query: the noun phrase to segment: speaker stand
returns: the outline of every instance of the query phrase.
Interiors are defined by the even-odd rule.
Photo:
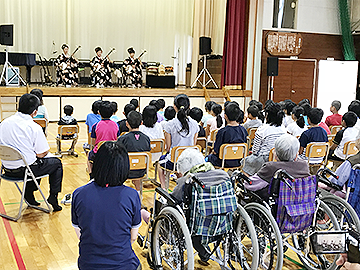
[[[216,86],[214,87],[219,88],[208,70],[206,67],[206,55],[204,55],[203,58],[203,67],[202,69],[191,86],[192,89],[196,84],[198,81],[202,86],[202,88],[206,88],[206,84],[207,85],[211,82]],[[202,82],[199,80],[202,75],[203,75],[203,82]],[[208,75],[209,79],[206,83],[206,74]]]
[[[19,81],[21,81],[24,85],[28,85],[26,83],[18,72],[11,64],[8,59],[8,46],[6,46],[5,51],[6,52],[5,55],[6,57],[2,73],[0,79],[0,85],[2,82],[4,78],[5,84],[6,86],[10,85],[10,84],[18,75]],[[10,68],[11,68],[15,74],[15,75],[10,78],[8,78],[8,74],[7,69]]]
[[[268,95],[267,99],[269,100],[273,100],[274,98],[274,76],[268,76]]]

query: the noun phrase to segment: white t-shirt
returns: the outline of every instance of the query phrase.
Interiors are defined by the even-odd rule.
[[[283,124],[285,128],[290,124],[295,122],[293,121],[295,120],[293,120],[291,115],[286,115],[283,119]]]
[[[214,117],[210,119],[207,122],[207,126],[210,126],[210,132],[208,138],[209,142],[210,140],[211,132],[214,130],[220,129],[224,127],[225,125],[224,126],[225,122],[223,118],[222,121],[223,119],[223,123],[221,127],[219,128],[218,129],[217,124],[216,117]]]
[[[156,122],[154,126],[155,127],[150,128],[143,125],[142,124],[139,128],[139,130],[150,138],[150,140],[153,139],[164,139],[164,133],[160,123],[158,122]],[[154,162],[159,159],[162,154],[163,153],[152,153],[152,162]],[[161,121],[164,122],[166,121]]]
[[[296,137],[301,135],[302,133],[308,129],[306,125],[305,124],[304,128],[300,128],[297,124],[296,122],[294,122],[290,123],[287,127],[287,132],[292,135]]]
[[[353,127],[347,127],[349,128],[345,128],[343,132],[342,138],[338,146],[335,148],[334,153],[336,156],[342,159],[345,159],[345,156],[343,152],[345,143],[349,141],[355,141],[359,132],[357,128]]]
[[[11,146],[18,149],[24,156],[25,160],[29,165],[33,164],[36,160],[36,154],[40,154],[45,152],[50,149],[45,136],[41,127],[41,126],[34,122],[31,116],[27,114],[16,112],[15,114],[5,119],[0,125],[0,143],[4,145]],[[12,161],[5,161],[1,161],[5,168],[11,169],[15,169],[26,165],[24,163],[22,160]]]
[[[257,130],[255,134],[254,142],[253,147],[253,154],[258,155],[256,156],[265,155],[269,155],[271,149],[275,147],[275,142],[277,138],[286,133],[286,131],[282,126],[278,126],[278,127],[272,125],[266,124],[265,124],[260,127]]]

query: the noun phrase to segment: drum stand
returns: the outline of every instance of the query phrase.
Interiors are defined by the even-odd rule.
[[[206,84],[207,86],[211,81],[217,89],[218,88],[219,88],[208,70],[206,67],[206,55],[204,55],[203,58],[203,68],[200,72],[191,86],[192,89],[196,84],[198,81],[202,86],[202,88],[206,88]],[[199,80],[202,75],[203,75],[203,81],[202,84],[200,80]],[[208,75],[209,79],[206,83],[206,74]]]
[[[6,86],[10,85],[11,82],[15,79],[17,75],[19,79],[24,85],[28,85],[27,84],[23,79],[19,73],[11,64],[8,59],[8,46],[6,46],[5,50],[5,54],[6,56],[5,61],[0,79],[0,85],[4,78],[5,84]],[[14,74],[10,79],[8,76],[9,75],[7,71],[8,68],[13,69],[11,70],[15,73]]]

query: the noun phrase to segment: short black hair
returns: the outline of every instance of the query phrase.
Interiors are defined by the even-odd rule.
[[[354,100],[349,104],[348,109],[348,111],[350,111],[354,112],[357,116],[359,119],[360,117],[360,101],[358,100]]]
[[[254,117],[258,117],[259,115],[259,110],[258,106],[254,105],[252,105],[248,107],[247,112],[247,113],[252,115]]]
[[[135,107],[135,111],[136,109],[137,108],[139,107],[139,103],[138,99],[134,98],[132,100],[131,98],[130,104],[133,104]]]
[[[190,117],[199,123],[201,120],[203,116],[203,112],[200,108],[196,107],[194,107],[190,109],[189,114]]]
[[[43,91],[40,89],[35,89],[31,90],[30,94],[32,94],[38,97],[40,101],[40,105],[43,105]]]
[[[216,104],[214,101],[207,101],[205,104],[205,110],[208,112],[210,112],[213,105]]]
[[[309,113],[312,107],[311,106],[309,103],[304,103],[300,106],[304,109],[304,115],[306,115],[306,117]]]
[[[137,110],[136,109],[135,105],[130,103],[131,104],[126,104],[124,107],[124,113],[126,118],[127,116],[129,113],[129,112],[133,111]]]
[[[69,116],[70,115],[73,113],[73,109],[74,110],[72,105],[65,105],[64,107],[64,111],[65,115]]]
[[[227,101],[224,102],[224,108],[231,102],[227,100]]]
[[[240,124],[243,124],[244,120],[244,113],[240,108],[240,113],[238,118],[237,118],[236,122]]]
[[[113,111],[113,113],[116,113],[118,110],[118,106],[117,102],[113,101],[110,103],[110,105]]]
[[[303,106],[302,105],[307,103],[308,104],[310,105],[310,103],[309,99],[305,99],[301,100],[298,104],[299,106]]]
[[[98,51],[102,51],[101,47],[96,47],[95,50],[96,54]]]
[[[129,159],[127,151],[123,144],[119,142],[110,141],[106,141],[99,148],[96,155],[95,155],[92,172],[94,179],[95,183],[101,187],[116,186],[120,186],[127,180],[130,168]]]
[[[163,99],[158,99],[157,102],[158,106],[159,104],[160,109],[163,109],[165,106],[165,100]]]
[[[141,125],[142,117],[140,113],[136,111],[132,111],[130,112],[129,112],[126,119],[132,129],[140,128],[138,127]]]
[[[286,100],[285,103],[285,107],[286,113],[287,115],[291,115],[291,113],[293,109],[296,105],[296,103],[294,103],[294,102],[290,100]]]
[[[347,127],[351,127],[355,126],[355,125],[357,121],[357,116],[354,112],[350,111],[348,112],[347,112],[342,116],[342,120],[344,120],[346,124]]]
[[[70,47],[66,44],[63,44],[61,47],[63,51],[65,49],[63,48],[68,48]]]
[[[158,112],[160,110],[159,103],[158,105],[157,100],[151,100],[149,103],[149,105],[151,105],[155,107]]]
[[[229,121],[234,121],[238,120],[240,114],[240,110],[239,106],[234,103],[230,102],[225,108],[225,112],[224,112],[227,117]]]
[[[38,97],[36,95],[30,94],[26,94],[22,95],[19,101],[18,110],[20,112],[24,114],[28,114],[28,115],[32,114],[35,110],[37,110],[40,105],[40,101]]]
[[[166,120],[171,120],[175,118],[176,114],[176,112],[173,106],[169,106],[165,109],[164,114],[164,116]]]
[[[100,105],[99,111],[102,118],[105,119],[109,119],[113,114],[113,109],[112,109],[110,101],[102,101]]]
[[[152,129],[157,121],[157,111],[156,107],[152,105],[147,105],[149,106],[145,106],[145,107],[143,110],[142,115],[143,125]]]
[[[98,101],[93,102],[92,107],[92,109],[91,109],[94,114],[98,114],[99,112],[100,105],[102,101],[100,100],[96,100]]]
[[[320,123],[322,118],[324,114],[323,110],[320,108],[311,108],[309,112],[308,113],[308,117],[312,124],[316,125]]]
[[[276,126],[281,126],[285,114],[281,108],[280,104],[272,101],[273,102],[269,102],[265,105],[266,121],[268,124]]]
[[[339,100],[335,100],[331,103],[331,107],[332,106],[338,111],[339,111],[341,107],[341,102]]]

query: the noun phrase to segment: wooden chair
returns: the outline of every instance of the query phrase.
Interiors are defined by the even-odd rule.
[[[269,153],[269,162],[272,161],[276,162],[277,161],[275,157],[276,157],[275,148],[272,148]]]
[[[146,171],[145,175],[143,177],[134,179],[127,179],[130,180],[140,180],[140,198],[142,201],[143,186],[143,182],[144,180],[148,180],[150,161],[151,163],[151,157],[150,152],[130,152],[128,153],[129,157],[130,171],[133,170],[141,170],[145,169]]]
[[[44,118],[33,118],[33,121],[40,125],[43,128],[45,136],[47,136],[47,129],[48,123],[46,119]]]
[[[332,142],[336,135],[337,134],[331,134],[327,135],[328,137],[328,141],[331,146],[332,144]]]
[[[152,154],[156,153],[160,153],[162,154],[165,150],[165,139],[151,139],[150,142],[151,149],[150,152]],[[151,179],[152,183],[153,183],[158,186],[162,185],[161,184],[161,183],[157,181],[157,168],[158,160],[152,163],[155,169],[155,175],[154,179]]]
[[[327,160],[330,147],[328,142],[312,142],[307,145],[305,152],[305,156],[307,157],[308,163],[310,170],[315,168],[315,169],[320,167],[321,165],[325,165],[327,164]],[[322,161],[318,163],[310,163],[311,159],[312,158],[322,158]],[[317,171],[313,171],[314,174]]]
[[[128,133],[129,132],[121,132],[120,136],[122,136]]]
[[[330,131],[331,134],[335,134],[343,128],[341,125],[337,125],[335,126],[331,126],[329,127]]]
[[[77,157],[79,155],[74,151],[78,138],[79,130],[79,126],[77,125],[59,125],[58,128],[58,136],[54,139],[56,139],[57,146],[57,150],[56,154],[60,154],[60,155],[64,154],[73,155]],[[62,151],[61,148],[61,140],[71,140],[72,142],[70,149],[66,151]]]
[[[19,210],[17,216],[13,217],[5,214],[6,213],[0,213],[0,216],[13,221],[17,221],[21,216],[23,208],[24,201],[28,206],[45,212],[50,214],[51,208],[44,195],[37,180],[48,176],[49,175],[44,175],[36,177],[35,176],[32,171],[21,152],[15,148],[10,146],[0,145],[0,159],[4,161],[15,161],[22,160],[25,165],[25,172],[24,177],[20,178],[10,177],[3,174],[4,167],[2,165],[1,169],[0,180],[2,179],[14,183],[21,195]],[[26,200],[24,199],[24,195],[27,183],[33,181],[40,192],[43,199],[48,209],[28,204]],[[22,182],[24,184],[21,190],[18,184]]]
[[[210,153],[212,149],[213,149],[216,138],[216,136],[218,132],[219,129],[218,129],[211,131],[210,135],[210,139],[206,141],[205,155],[211,154]]]
[[[251,128],[247,129],[248,136],[247,139],[248,149],[247,147],[248,151],[248,155],[249,153],[249,152],[253,143],[254,137],[255,139],[255,134],[257,130],[257,128]]]
[[[354,155],[358,153],[358,149],[357,149],[355,141],[349,141],[344,144],[344,148],[343,152],[345,156],[345,159],[350,156]]]
[[[246,157],[247,153],[247,144],[245,143],[234,143],[232,144],[225,144],[221,145],[219,152],[219,157],[222,161],[222,163],[221,167],[216,167],[224,170],[225,166],[225,161],[228,160],[240,160]],[[244,165],[244,161],[243,164],[239,166],[233,167],[226,167],[227,169],[231,169],[242,168]]]
[[[197,138],[197,140],[196,145],[202,146],[201,147],[202,150],[206,150],[206,144],[207,142],[206,137],[199,137],[201,138]]]

